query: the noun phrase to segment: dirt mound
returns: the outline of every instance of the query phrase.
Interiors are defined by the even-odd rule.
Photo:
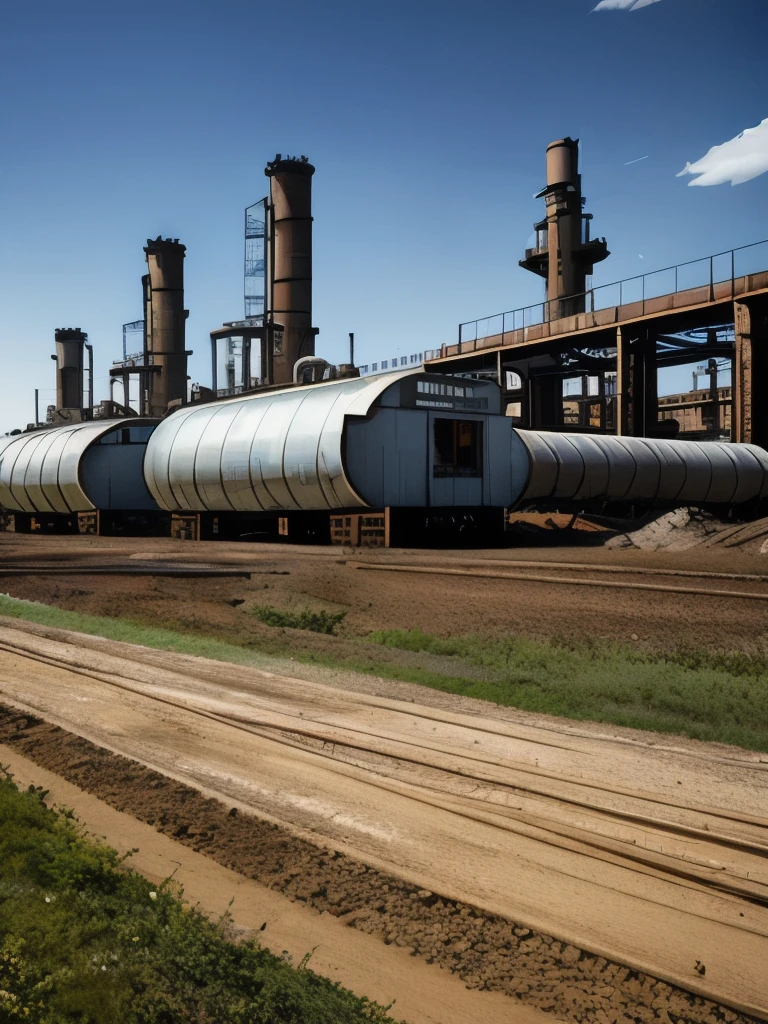
[[[637,527],[609,540],[606,545],[607,548],[633,548],[645,551],[655,551],[660,549],[683,550],[699,545],[713,538],[727,526],[710,514],[697,509],[682,507],[662,514]]]

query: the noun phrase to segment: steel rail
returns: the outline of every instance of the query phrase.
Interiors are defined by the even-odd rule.
[[[10,566],[6,564],[0,567],[0,577],[29,576],[70,576],[74,575],[115,576],[142,576],[184,578],[250,578],[253,573],[249,571],[221,568],[201,568],[178,566],[157,567],[137,565],[138,566],[66,565],[42,566],[38,565],[26,566]]]
[[[516,559],[484,559],[472,563],[473,567],[488,565],[513,568],[520,566],[528,568],[561,569],[630,575],[653,575],[686,578],[718,579],[751,582],[768,582],[768,574],[755,574],[661,568],[590,564],[582,562],[562,562]]]
[[[355,570],[396,572],[459,576],[480,579],[493,579],[541,583],[548,584],[620,589],[630,589],[721,598],[734,598],[763,601],[768,601],[768,593],[762,594],[751,592],[700,589],[691,587],[675,587],[658,584],[577,579],[535,575],[519,573],[515,574],[423,566],[415,566],[396,564],[382,564],[355,562],[350,561],[346,564]]]
[[[325,750],[326,745],[345,747],[402,762],[506,789],[528,791],[561,803],[572,803],[605,816],[632,817],[663,834],[672,832],[686,834],[687,826],[656,819],[630,815],[533,789],[482,777],[456,768],[447,768],[418,758],[374,750],[369,746],[334,739],[315,730],[281,726],[274,723],[244,720],[234,715],[219,714],[179,701],[153,694],[145,689],[119,682],[100,672],[77,666],[54,656],[31,651],[7,641],[0,641],[0,649],[101,683],[149,700],[276,742],[343,764],[336,755]],[[685,861],[684,857],[645,850],[641,851],[627,841],[614,839],[568,825],[542,825],[539,816],[521,812],[517,815],[509,808],[494,807],[492,812],[459,811],[439,801],[435,803],[410,792],[409,797],[518,834],[528,834],[516,828],[490,820],[494,815],[512,818],[520,823],[549,833],[561,840],[581,842],[610,857],[600,856],[596,859],[622,859],[651,868],[654,875],[657,871],[708,889],[712,889],[768,907],[768,892],[750,886],[731,874],[729,880],[717,869],[695,868],[693,862],[686,861],[686,868],[659,862],[658,858]],[[690,829],[691,837],[700,840],[704,838],[716,845],[724,844],[750,853],[766,851],[761,845],[704,830]],[[291,740],[292,735],[323,742],[323,750],[308,749],[300,740]],[[380,787],[380,779],[365,777],[367,782]],[[589,837],[588,841],[573,835],[582,830]],[[560,841],[549,841],[549,845],[567,848]],[[448,802],[462,798],[448,793]],[[413,788],[413,783],[399,783]],[[360,770],[367,770],[358,765],[352,765]]]

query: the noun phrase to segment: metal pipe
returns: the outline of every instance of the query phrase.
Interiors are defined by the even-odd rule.
[[[38,426],[40,422],[39,415],[39,389],[35,388],[34,392],[35,400],[35,426]]]
[[[293,370],[293,383],[299,383],[299,377],[301,372],[305,367],[312,366],[322,366],[324,369],[330,365],[324,358],[313,356],[306,356],[296,361]]]
[[[94,402],[94,390],[93,367],[93,345],[86,342],[85,347],[88,352],[88,367],[89,371],[88,386],[88,401],[87,408],[92,411]]]

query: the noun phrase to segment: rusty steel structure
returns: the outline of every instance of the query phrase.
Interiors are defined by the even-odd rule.
[[[154,370],[149,379],[148,412],[149,416],[164,416],[171,403],[185,402],[187,395],[187,357],[190,353],[185,349],[185,322],[189,312],[184,309],[184,280],[183,265],[186,249],[177,239],[158,239],[149,240],[144,250],[148,266],[148,273],[145,278],[145,316],[146,350]]]
[[[142,290],[144,319],[123,327],[133,327],[143,326],[143,353],[128,355],[124,348],[123,359],[110,368],[111,383],[120,379],[123,389],[123,410],[125,414],[158,417],[165,416],[169,408],[187,401],[187,357],[193,353],[185,348],[185,331],[188,312],[184,307],[184,262],[186,247],[176,239],[162,239],[159,235],[157,239],[148,239],[144,251],[149,272],[142,277]],[[129,387],[132,376],[138,376],[139,394],[136,411],[130,408]]]
[[[311,186],[315,167],[305,158],[284,158],[279,154],[265,167],[265,174],[270,178],[271,236],[271,281],[268,286],[269,309],[270,319],[282,325],[282,339],[273,341],[271,384],[283,384],[292,382],[294,364],[301,358],[314,355],[317,329],[312,326],[312,235]]]
[[[312,325],[312,179],[315,169],[306,156],[284,157],[280,153],[265,166],[265,174],[270,180],[270,195],[245,209],[245,319],[228,322],[211,332],[212,392],[221,398],[261,388],[285,386],[293,382],[296,362],[314,357],[317,328]]]
[[[604,240],[590,240],[578,171],[576,142],[564,138],[547,148],[547,187],[539,194],[547,200],[547,217],[536,225],[536,244],[519,264],[547,279],[546,299],[539,303],[461,324],[457,343],[443,345],[423,360],[426,370],[495,379],[503,389],[506,412],[516,427],[625,436],[726,440],[768,446],[768,405],[761,396],[761,383],[768,378],[768,240],[598,287],[585,287],[593,264],[609,255]],[[713,361],[730,369],[729,410],[723,411],[716,374],[710,382],[711,406],[701,414],[702,427],[693,432],[684,417],[676,418],[659,401],[659,369]]]
[[[536,196],[545,200],[546,218],[534,225],[537,240],[533,248],[526,250],[525,259],[518,265],[544,278],[547,284],[547,299],[550,304],[552,317],[557,318],[583,312],[587,278],[592,273],[594,265],[610,255],[604,238],[590,238],[591,214],[582,212],[586,201],[582,194],[578,160],[578,140],[567,138],[549,143],[546,152],[547,185]]]

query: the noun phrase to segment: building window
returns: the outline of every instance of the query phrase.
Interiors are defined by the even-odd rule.
[[[378,365],[375,361],[372,365],[371,370],[372,368],[372,372],[377,372],[378,368]]]
[[[482,422],[439,418],[434,421],[434,477],[482,477]]]
[[[401,366],[403,366],[407,365],[407,357],[404,356],[400,358],[400,362]]]
[[[388,361],[386,360],[382,360],[381,365],[381,369],[385,371],[388,367]]]

